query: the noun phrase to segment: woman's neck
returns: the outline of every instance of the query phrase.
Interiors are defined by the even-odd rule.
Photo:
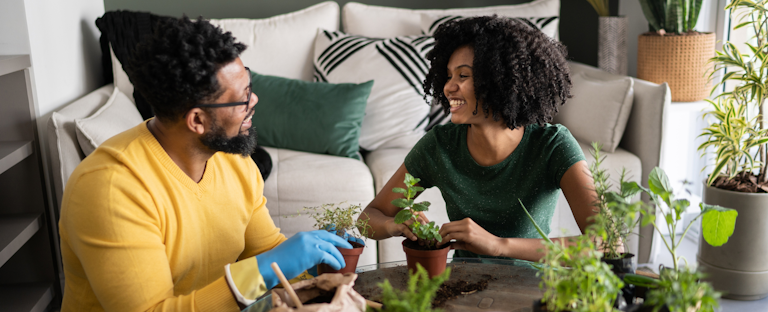
[[[467,145],[471,156],[479,165],[486,166],[491,166],[501,162],[514,152],[523,138],[524,131],[524,127],[519,127],[513,130],[502,124],[488,124],[484,125],[474,124],[468,127],[467,132]]]

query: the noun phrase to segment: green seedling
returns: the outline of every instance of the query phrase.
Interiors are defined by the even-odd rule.
[[[406,172],[404,181],[406,189],[397,187],[392,190],[393,192],[403,194],[405,198],[399,198],[390,202],[397,207],[403,208],[394,218],[395,223],[402,224],[409,220],[413,220],[409,227],[414,234],[422,241],[420,242],[431,248],[435,248],[437,242],[441,242],[442,238],[439,232],[439,227],[433,221],[423,225],[418,219],[418,212],[427,211],[431,203],[426,201],[415,203],[413,198],[420,192],[424,190],[423,187],[415,186],[420,180]]]
[[[402,290],[394,289],[387,279],[378,285],[382,290],[382,298],[383,310],[390,312],[436,312],[441,310],[432,308],[432,301],[441,285],[450,277],[450,268],[448,268],[441,274],[430,279],[427,271],[419,264],[417,264],[417,271],[410,274],[407,290]],[[367,311],[377,311],[369,307]]]

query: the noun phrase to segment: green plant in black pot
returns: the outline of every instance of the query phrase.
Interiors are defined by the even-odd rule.
[[[613,267],[615,273],[633,273],[631,269],[631,262],[633,254],[622,251],[625,243],[632,231],[640,221],[639,215],[643,208],[644,203],[638,200],[638,195],[644,190],[635,182],[627,181],[627,174],[625,170],[621,172],[618,191],[611,190],[612,186],[609,181],[610,175],[607,171],[600,168],[605,158],[600,153],[602,145],[593,141],[591,153],[595,160],[590,169],[594,183],[594,189],[597,195],[595,205],[597,214],[591,218],[593,224],[589,226],[599,240],[599,246],[603,253],[604,260],[608,261]]]
[[[546,255],[539,261],[542,265],[538,274],[542,279],[540,286],[544,291],[542,300],[534,302],[534,312],[543,307],[548,311],[617,311],[614,306],[624,282],[612,272],[610,266],[601,260],[603,253],[599,251],[594,242],[590,239],[590,235],[584,235],[554,242],[548,238],[528,212],[521,201],[524,210],[544,241],[543,243],[546,249]]]

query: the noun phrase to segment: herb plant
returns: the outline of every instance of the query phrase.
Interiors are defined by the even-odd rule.
[[[441,311],[437,309],[432,309],[432,301],[436,293],[440,287],[450,276],[450,268],[448,268],[441,274],[430,279],[427,271],[419,264],[417,264],[417,271],[410,275],[407,290],[399,290],[392,287],[388,280],[378,284],[382,291],[382,301],[384,310],[394,312],[420,312]],[[376,311],[369,307],[368,311]]]
[[[313,207],[304,207],[297,216],[306,211],[308,215],[315,220],[314,228],[330,231],[343,238],[351,241],[362,242],[362,238],[366,237],[370,234],[371,228],[368,224],[368,218],[356,219],[355,216],[361,214],[363,209],[361,205],[354,205],[344,202],[337,204],[331,203]],[[352,237],[357,239],[348,239]],[[356,228],[359,232],[355,232]]]
[[[520,202],[528,217],[543,239],[547,254],[539,261],[543,264],[537,274],[542,277],[540,288],[544,289],[543,302],[546,306],[548,311],[561,311],[565,310],[577,312],[598,311],[618,311],[613,308],[614,301],[624,285],[623,281],[613,273],[610,266],[601,260],[603,253],[598,250],[593,241],[589,238],[592,234],[589,228],[587,234],[573,238],[569,238],[567,244],[565,238],[555,243],[548,238],[528,212],[524,205]]]
[[[719,305],[717,301],[721,294],[716,292],[709,283],[698,281],[704,276],[701,272],[690,271],[686,269],[678,271],[669,269],[665,269],[660,272],[659,288],[649,291],[645,300],[645,305],[654,306],[654,311],[660,311],[662,306],[666,305],[670,312],[685,312],[692,311],[707,312],[714,311]]]
[[[590,169],[594,183],[594,188],[598,198],[595,204],[597,214],[592,217],[593,224],[589,227],[600,239],[600,248],[604,253],[605,259],[622,259],[620,249],[640,220],[638,216],[643,207],[643,201],[632,201],[643,189],[635,182],[626,182],[627,172],[622,170],[619,181],[620,187],[619,192],[611,191],[610,176],[605,169],[600,168],[605,157],[601,157],[600,152],[602,145],[593,141],[591,153],[595,160]]]
[[[435,247],[437,243],[442,241],[442,237],[439,233],[439,226],[435,225],[434,221],[424,224],[418,221],[418,212],[423,211],[428,211],[430,203],[426,201],[415,203],[413,198],[420,192],[424,190],[423,187],[415,186],[420,180],[406,172],[404,181],[406,189],[395,187],[392,192],[403,194],[405,198],[399,198],[390,202],[397,207],[403,208],[394,218],[395,223],[400,224],[404,223],[409,220],[414,220],[409,227],[414,234],[420,239],[420,244],[426,245],[431,248]]]
[[[671,255],[674,263],[674,270],[679,271],[678,262],[682,259],[687,263],[686,259],[678,256],[677,250],[690,228],[698,218],[703,216],[701,224],[702,232],[705,241],[713,246],[720,246],[726,243],[733,233],[738,212],[732,209],[719,206],[700,203],[701,212],[689,223],[685,227],[684,231],[680,237],[675,234],[678,224],[682,224],[682,216],[690,205],[689,201],[685,199],[675,199],[674,195],[667,176],[663,170],[657,167],[652,170],[649,176],[649,189],[645,190],[650,196],[663,217],[669,234],[669,240],[664,236],[656,222],[656,212],[651,209],[641,211],[643,215],[642,226],[652,224],[658,233],[662,241]]]

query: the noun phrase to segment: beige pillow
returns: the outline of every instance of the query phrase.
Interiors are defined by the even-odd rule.
[[[614,152],[622,138],[632,108],[633,90],[633,80],[629,77],[606,80],[591,77],[582,72],[573,75],[571,92],[573,97],[560,107],[560,112],[555,116],[554,121],[567,127],[576,139],[584,143],[599,142],[603,144],[602,150],[608,152]]]
[[[90,117],[75,119],[77,140],[83,152],[87,156],[91,153],[100,145],[108,139],[141,123],[143,120],[132,101],[116,87],[112,94],[104,105]]]

